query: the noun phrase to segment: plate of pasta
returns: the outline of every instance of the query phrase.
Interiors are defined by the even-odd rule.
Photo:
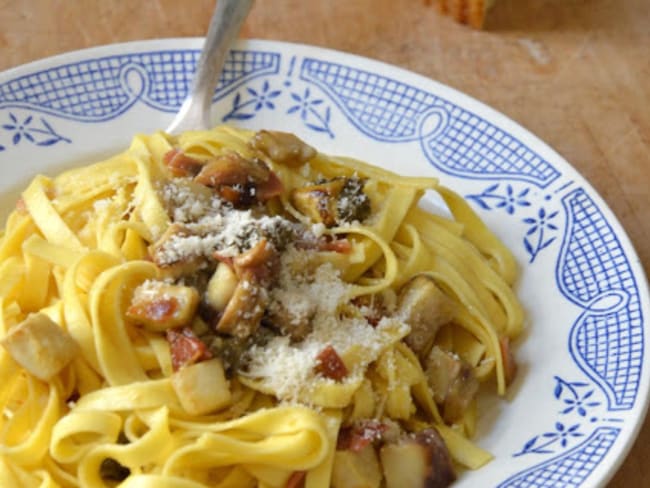
[[[0,485],[28,487],[443,487],[447,486],[542,487],[605,486],[631,446],[647,409],[650,381],[645,353],[650,343],[643,328],[649,305],[646,278],[628,238],[606,205],[584,179],[554,151],[511,120],[455,90],[393,66],[315,47],[266,41],[242,41],[230,53],[213,99],[214,129],[171,135],[163,132],[186,96],[201,46],[201,39],[169,39],[105,46],[50,58],[0,73],[0,191],[4,221],[0,242]]]

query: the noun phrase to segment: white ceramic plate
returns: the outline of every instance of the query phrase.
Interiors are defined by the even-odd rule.
[[[477,442],[495,455],[495,460],[480,471],[463,473],[457,487],[601,487],[616,472],[643,421],[649,394],[648,352],[650,341],[643,325],[649,313],[647,283],[631,244],[610,210],[582,177],[553,150],[518,125],[484,105],[439,83],[385,64],[337,52],[277,42],[251,41],[240,44],[231,54],[214,98],[214,121],[254,128],[274,128],[294,132],[322,151],[356,157],[409,175],[438,175],[444,184],[460,191],[517,256],[522,270],[518,291],[528,313],[528,330],[516,348],[521,372],[505,401],[486,400],[482,405]],[[53,174],[70,165],[90,162],[125,148],[134,134],[165,128],[185,97],[202,41],[185,39],[128,43],[69,53],[0,73],[0,192],[5,213],[13,206],[19,190],[38,172]]]

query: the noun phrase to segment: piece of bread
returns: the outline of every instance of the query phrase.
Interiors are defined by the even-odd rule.
[[[495,0],[437,0],[437,4],[440,11],[444,14],[448,15],[457,21],[471,26],[478,29],[482,28],[488,11],[493,5]]]

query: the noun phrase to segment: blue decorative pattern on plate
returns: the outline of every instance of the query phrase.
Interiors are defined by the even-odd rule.
[[[82,121],[102,121],[117,117],[138,100],[162,111],[174,111],[179,108],[188,91],[199,53],[195,50],[168,51],[132,53],[89,59],[60,65],[41,71],[14,78],[0,84],[0,107],[24,107]],[[255,77],[278,72],[279,54],[260,51],[232,51],[225,63],[220,82],[216,90],[215,100],[228,93],[235,87]]]
[[[444,183],[460,191],[512,250],[523,267],[518,289],[529,316],[530,331],[517,347],[526,370],[516,381],[513,394],[492,423],[480,421],[478,442],[495,454],[495,460],[481,470],[462,474],[457,486],[489,486],[530,488],[604,486],[633,442],[648,403],[649,373],[644,361],[649,344],[643,329],[648,312],[648,286],[631,244],[601,199],[563,159],[524,129],[476,101],[439,84],[403,70],[358,57],[305,46],[251,40],[232,51],[214,98],[214,120],[252,128],[273,127],[295,132],[319,148],[359,158],[410,174],[439,175]],[[0,193],[9,194],[36,172],[50,171],[64,163],[96,159],[98,151],[118,151],[134,133],[166,127],[185,96],[199,52],[200,40],[161,40],[110,46],[59,56],[0,74]]]

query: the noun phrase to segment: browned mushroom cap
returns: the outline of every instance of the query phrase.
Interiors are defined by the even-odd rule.
[[[297,210],[315,222],[319,222],[330,228],[337,224],[337,199],[345,184],[345,179],[339,178],[321,184],[306,186],[301,188],[295,189],[291,192],[291,202]]]
[[[200,172],[195,177],[196,182],[212,188],[224,199],[236,206],[246,206],[258,202],[262,202],[280,194],[283,190],[282,183],[266,164],[258,159],[247,159],[234,152],[230,152],[225,154],[218,156],[204,165]]]
[[[341,223],[356,221],[362,221],[368,217],[371,211],[370,198],[363,192],[364,182],[357,178],[337,177],[330,180],[295,189],[291,193],[291,201],[295,208],[315,222],[322,223],[328,227]]]
[[[370,444],[360,451],[342,450],[335,451],[333,461],[331,483],[332,488],[349,488],[354,487],[375,488],[379,488],[381,484],[381,469],[375,448]]]
[[[380,457],[387,488],[417,487],[428,488],[444,488],[450,485],[456,478],[450,454],[446,445],[435,429],[426,429],[412,436],[405,437],[394,443],[385,444],[380,451]]]
[[[254,279],[248,277],[240,280],[219,321],[216,326],[216,331],[236,336],[234,337],[245,338],[253,334],[258,328],[264,313],[265,308],[268,303],[268,294],[265,288]]]
[[[269,305],[267,310],[268,320],[273,328],[279,330],[282,335],[290,337],[291,341],[296,342],[302,341],[312,330],[312,320],[316,312],[315,308],[297,312],[291,309],[281,302],[274,300]]]
[[[239,281],[216,327],[217,331],[243,338],[250,336],[257,330],[269,301],[268,288],[277,274],[276,270],[279,263],[279,256],[275,248],[263,239],[248,251],[235,257],[231,263]]]
[[[458,421],[474,399],[479,389],[479,383],[470,365],[458,357],[434,345],[427,359],[426,366],[426,373],[429,385],[432,389],[436,403],[442,405],[443,417],[446,422],[451,423]]]
[[[175,148],[167,152],[163,157],[163,161],[169,169],[173,176],[181,177],[188,176],[194,176],[200,172],[203,167],[203,163],[202,162],[188,156],[179,149]]]
[[[422,359],[426,357],[432,346],[436,335],[440,327],[452,320],[455,306],[452,301],[435,283],[431,278],[425,275],[418,275],[402,287],[398,300],[398,315],[411,326],[411,331],[405,339],[406,344]]]
[[[235,272],[240,278],[250,276],[255,280],[266,286],[277,273],[279,262],[279,255],[274,246],[265,239],[261,239],[256,245],[249,250],[233,258],[232,264]]]
[[[254,135],[249,143],[251,147],[261,152],[277,163],[293,167],[300,166],[314,157],[318,154],[315,149],[305,143],[293,134],[285,132],[261,130]]]

